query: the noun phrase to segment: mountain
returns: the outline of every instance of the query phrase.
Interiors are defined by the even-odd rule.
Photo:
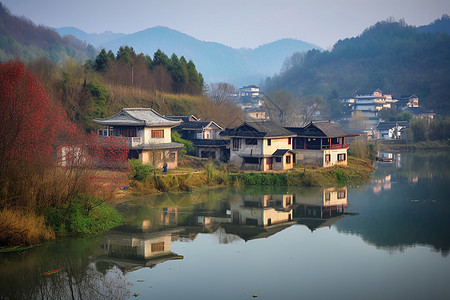
[[[291,91],[295,95],[301,97],[309,95],[320,95],[328,99],[330,95],[349,96],[357,89],[373,91],[378,88],[385,92],[389,92],[396,96],[416,94],[420,100],[420,104],[430,109],[446,114],[450,114],[450,47],[450,35],[444,32],[421,32],[415,27],[409,26],[402,21],[398,22],[392,22],[382,21],[362,32],[359,36],[338,41],[334,46],[332,50],[323,52],[312,50],[282,73],[267,80],[265,88],[269,91],[284,89]]]
[[[127,34],[119,33],[114,33],[110,31],[107,31],[100,34],[92,33],[87,33],[77,28],[73,27],[64,27],[60,28],[54,28],[54,30],[62,36],[71,35],[82,41],[95,46],[98,47],[107,42],[124,37]]]
[[[10,59],[19,59],[23,61],[29,61],[41,57],[47,57],[56,62],[59,62],[69,57],[84,61],[86,59],[95,57],[95,49],[71,36],[61,37],[58,33],[51,29],[43,26],[37,26],[27,19],[11,15],[7,8],[0,3],[0,61],[6,61]]]
[[[433,22],[427,25],[422,26],[418,27],[418,31],[421,32],[430,32],[434,33],[439,32],[445,32],[450,34],[450,19],[449,15],[445,14],[439,19],[437,19]]]
[[[285,39],[261,46],[255,49],[234,49],[219,43],[201,41],[181,32],[165,27],[154,27],[131,34],[115,34],[110,32],[97,35],[85,33],[81,30],[62,28],[56,30],[62,34],[68,33],[97,47],[116,52],[120,46],[127,45],[133,47],[136,52],[140,52],[152,56],[159,48],[169,56],[174,53],[184,56],[188,60],[193,60],[196,64],[197,69],[202,73],[207,83],[222,82],[232,83],[238,87],[250,84],[258,84],[267,77],[279,72],[284,60],[295,52],[303,52],[312,49],[320,49],[319,47],[302,41],[291,39]]]

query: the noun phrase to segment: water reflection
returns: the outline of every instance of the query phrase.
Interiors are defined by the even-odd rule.
[[[329,188],[323,189],[322,193],[308,197],[299,197],[297,201],[297,205],[295,209],[295,217],[298,223],[306,225],[311,231],[313,231],[321,227],[331,227],[331,225],[340,219],[345,216],[345,210],[349,207],[347,197],[347,187],[342,187],[340,188]]]
[[[359,213],[358,217],[344,220],[337,225],[338,231],[359,235],[367,242],[377,247],[391,251],[403,251],[407,248],[419,245],[430,246],[444,256],[448,255],[450,247],[450,200],[448,196],[450,192],[450,154],[446,152],[437,152],[429,153],[418,152],[414,153],[393,153],[393,162],[376,162],[373,184],[352,190],[352,208]]]

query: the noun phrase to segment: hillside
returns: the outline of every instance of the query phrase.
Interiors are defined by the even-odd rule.
[[[192,59],[205,78],[206,83],[217,82],[226,82],[234,84],[238,87],[250,84],[258,84],[267,77],[279,72],[284,60],[295,52],[301,52],[320,47],[297,40],[286,39],[263,45],[255,49],[234,49],[218,43],[201,41],[183,33],[164,27],[154,27],[131,34],[118,34],[107,32],[98,35],[86,33],[80,30],[64,28],[56,29],[61,35],[70,34],[81,40],[91,43],[98,48],[103,48],[116,52],[120,46],[127,45],[132,47],[138,52],[151,55],[160,49],[169,55],[173,53],[182,53],[188,59]]]
[[[72,36],[61,37],[57,32],[49,28],[41,26],[37,26],[30,21],[24,18],[11,15],[7,8],[0,3],[0,61],[6,61],[10,59],[19,59],[23,61],[31,61],[40,57],[46,57],[57,63],[67,57],[71,57],[75,59],[84,61],[88,58],[93,58],[95,55],[95,49],[85,43],[78,40]]]
[[[347,96],[357,89],[372,90],[379,88],[383,91],[390,92],[397,96],[415,93],[420,99],[420,104],[430,109],[447,114],[450,112],[450,50],[450,35],[444,32],[419,32],[416,27],[409,26],[402,22],[391,22],[383,21],[367,29],[363,33],[356,37],[338,41],[331,51],[322,52],[314,50],[308,52],[302,59],[292,62],[289,68],[280,74],[271,78],[266,81],[266,90],[287,89],[297,96],[322,95],[325,99],[335,91],[340,96]]]

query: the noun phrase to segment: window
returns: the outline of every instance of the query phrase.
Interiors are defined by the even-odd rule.
[[[271,139],[268,139],[267,141],[267,145],[270,146],[271,144]]]
[[[288,138],[288,143],[290,146],[291,142],[291,138]]]
[[[158,243],[152,243],[151,246],[151,252],[159,252],[164,251],[164,242],[160,242]]]
[[[236,138],[234,138],[233,141],[233,149],[234,151],[238,151],[240,148],[240,139]]]
[[[345,161],[346,159],[346,154],[344,153],[340,154],[337,155],[338,161]]]
[[[331,159],[331,155],[330,154],[326,154],[325,157],[325,163],[329,163]]]
[[[255,157],[244,157],[244,163],[249,164],[259,164],[259,159]]]
[[[164,130],[152,130],[151,133],[151,137],[154,138],[164,138]]]
[[[176,153],[175,152],[171,152],[169,155],[169,161],[175,161],[176,159]]]
[[[291,162],[291,156],[289,155],[287,156],[286,157],[286,164],[290,164]]]
[[[245,139],[246,146],[247,145],[257,145],[257,139]]]
[[[276,157],[276,161],[277,163],[281,163],[282,159],[281,157]]]
[[[330,201],[331,196],[330,192],[326,192],[325,195],[325,201]]]
[[[339,192],[338,190],[337,197],[339,199],[344,199],[346,196],[346,191],[344,190],[340,190]]]

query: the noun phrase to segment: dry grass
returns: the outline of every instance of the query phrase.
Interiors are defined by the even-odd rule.
[[[35,215],[34,213],[29,213],[21,211],[8,209],[4,208],[0,213],[0,247],[23,246],[36,244],[46,240],[54,239],[55,235],[52,229],[46,226],[44,221],[44,217]]]

